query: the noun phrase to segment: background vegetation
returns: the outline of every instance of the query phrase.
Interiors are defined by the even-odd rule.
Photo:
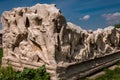
[[[0,65],[2,62],[3,50],[4,49],[0,48]]]

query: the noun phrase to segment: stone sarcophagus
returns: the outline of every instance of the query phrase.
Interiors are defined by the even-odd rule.
[[[2,15],[1,19],[2,25],[2,30],[3,38],[2,36],[3,52],[4,52],[2,60],[2,64],[3,66],[7,66],[9,64],[13,65],[14,68],[18,70],[22,70],[25,68],[38,68],[39,66],[46,65],[47,72],[49,72],[51,76],[51,80],[60,80],[58,79],[67,80],[75,80],[81,77],[83,77],[98,70],[102,68],[110,65],[114,63],[120,59],[120,29],[115,28],[112,26],[110,26],[104,29],[99,29],[95,31],[89,30],[84,30],[78,26],[66,21],[65,17],[61,14],[60,10],[56,8],[57,7],[53,4],[47,5],[49,4],[36,4],[35,6],[31,7],[23,7],[15,8],[10,11],[5,11]]]

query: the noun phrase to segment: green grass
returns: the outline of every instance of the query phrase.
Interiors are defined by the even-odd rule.
[[[96,80],[120,80],[120,68],[116,68],[113,70],[106,69],[105,71],[105,75],[103,75],[95,79]]]
[[[116,68],[113,70],[105,69],[104,72],[105,70],[105,74],[100,76],[95,79],[83,79],[86,80],[120,80],[120,68]]]

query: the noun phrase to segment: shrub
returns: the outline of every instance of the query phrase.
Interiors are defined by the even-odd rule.
[[[0,65],[2,61],[3,52],[3,49],[1,47],[0,50]]]
[[[22,72],[18,71],[14,71],[12,67],[11,66],[5,67],[7,68],[1,67],[0,70],[0,80],[50,80],[50,76],[49,75],[46,71],[45,65],[43,65],[43,66],[37,69],[28,69],[28,68],[23,70]]]

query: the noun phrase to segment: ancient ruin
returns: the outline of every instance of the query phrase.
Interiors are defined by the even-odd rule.
[[[99,29],[95,31],[89,30],[85,30],[69,22],[66,22],[66,20],[59,9],[58,10],[54,4],[36,4],[35,6],[31,7],[23,7],[15,8],[10,11],[5,11],[2,15],[1,19],[2,25],[3,26],[2,30],[3,38],[2,36],[3,42],[2,40],[4,54],[2,60],[2,64],[3,66],[7,66],[9,64],[13,65],[14,68],[18,70],[22,70],[27,67],[28,68],[36,68],[40,66],[45,64],[48,72],[49,72],[51,76],[51,80],[60,80],[58,79],[67,80],[75,80],[79,78],[89,74],[101,68],[109,65],[119,60],[120,58],[120,29],[110,26],[104,29]]]

